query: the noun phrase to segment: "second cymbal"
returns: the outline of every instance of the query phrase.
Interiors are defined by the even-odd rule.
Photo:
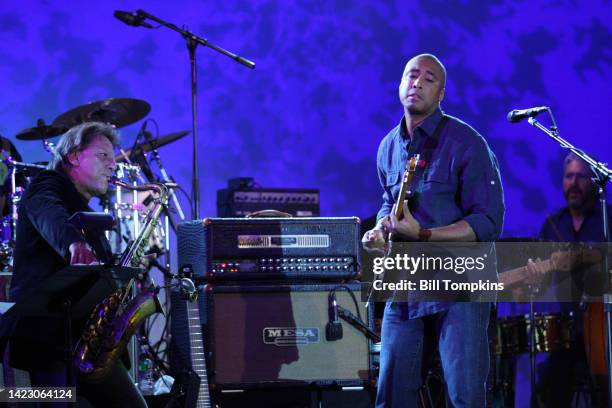
[[[142,150],[143,152],[147,152],[166,145],[175,141],[189,134],[191,131],[180,131],[161,136],[151,141],[143,143],[137,145],[135,150]],[[123,154],[116,155],[116,160],[119,161],[124,160]],[[132,149],[129,149],[124,152],[128,157],[132,154]]]
[[[29,141],[47,139],[55,137],[60,135],[66,132],[69,129],[63,126],[47,125],[41,125],[34,127],[23,130],[16,135],[17,140]]]

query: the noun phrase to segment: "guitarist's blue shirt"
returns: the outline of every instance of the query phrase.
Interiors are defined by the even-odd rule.
[[[469,125],[458,119],[444,114],[439,108],[414,129],[412,141],[408,136],[403,117],[398,125],[387,134],[380,144],[377,156],[378,177],[383,188],[383,204],[377,216],[377,220],[389,214],[398,197],[404,168],[409,157],[424,150],[428,139],[432,137],[443,115],[449,118],[439,137],[436,147],[432,151],[423,168],[418,167],[413,177],[411,189],[415,192],[409,198],[409,209],[422,228],[442,227],[463,220],[469,223],[479,242],[492,242],[498,239],[501,234],[505,208],[498,162],[484,138]],[[446,310],[449,304],[442,302],[408,303],[409,318],[414,318]]]

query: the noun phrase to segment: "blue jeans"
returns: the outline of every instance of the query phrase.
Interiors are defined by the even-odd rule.
[[[450,401],[454,407],[478,408],[486,406],[486,384],[489,368],[489,349],[487,333],[491,303],[453,303],[448,310],[429,316],[408,320],[406,303],[390,302],[386,305],[382,328],[382,345],[380,359],[380,370],[376,402],[376,408],[405,408],[418,406],[417,393],[419,388],[423,383],[423,359],[435,349],[435,339],[438,338],[438,344],[444,376]]]

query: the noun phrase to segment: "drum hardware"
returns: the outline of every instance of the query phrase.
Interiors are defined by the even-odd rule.
[[[12,247],[16,239],[18,212],[17,214],[18,205],[25,189],[24,187],[17,186],[17,177],[18,173],[27,179],[31,178],[46,169],[45,166],[36,164],[13,161],[11,158],[5,161],[9,169],[11,180],[11,192],[10,196],[12,220],[11,225],[11,235],[10,242]]]
[[[165,169],[162,164],[161,157],[156,149],[164,144],[170,143],[170,137],[173,137],[172,141],[173,141],[188,134],[188,131],[179,132],[165,136],[163,140],[159,138],[155,139],[151,139],[150,133],[143,131],[143,134],[147,142],[142,145],[143,151],[147,147],[151,147],[152,160],[156,162],[162,176],[162,182],[174,182],[169,177]],[[185,220],[185,217],[179,202],[176,196],[174,189],[170,189],[169,192],[174,205],[179,215],[181,221]],[[172,223],[173,230],[176,231],[176,227],[172,221],[172,219],[167,213],[167,220]]]
[[[24,129],[16,135],[17,140],[27,141],[44,140],[56,137],[61,135],[66,132],[68,128],[62,125],[58,124],[46,125],[43,119],[38,119],[37,126],[30,128]]]
[[[55,151],[55,144],[49,141],[48,139],[61,135],[69,129],[62,125],[47,125],[43,119],[39,117],[36,127],[26,129],[17,134],[16,138],[20,140],[29,141],[42,140],[44,150],[53,155]]]
[[[143,100],[128,98],[112,98],[94,102],[74,108],[62,114],[54,119],[52,126],[58,127],[69,128],[88,121],[96,121],[110,124],[117,128],[121,128],[134,123],[144,118],[149,113],[151,108],[150,104]]]
[[[162,160],[156,148],[164,146],[177,140],[189,134],[189,131],[184,131],[176,132],[155,138],[152,138],[151,133],[146,130],[146,125],[152,119],[148,119],[143,124],[131,148],[127,150],[119,149],[120,153],[116,157],[117,164],[126,163],[136,165],[132,162],[136,161],[141,172],[136,173],[138,179],[143,183],[145,182],[142,176],[143,172],[151,182],[157,181],[151,170],[145,153],[152,152],[152,160],[156,162],[161,174],[161,178],[163,182],[174,182],[168,175],[161,161]],[[176,196],[174,189],[170,189],[170,196],[177,212],[181,220],[185,219],[184,213]],[[167,209],[164,209],[167,213],[165,218],[175,232],[176,226]],[[145,138],[145,142],[139,143],[141,134]]]
[[[115,237],[108,234],[107,238],[111,241],[114,253],[121,253],[128,242],[139,234],[142,222],[146,217],[150,210],[151,202],[151,192],[127,191],[119,186],[117,186],[114,192],[114,203],[107,202],[105,211],[113,213],[117,222],[117,228],[115,232]],[[170,247],[169,238],[169,227],[166,215],[158,224],[151,236],[149,242],[149,249],[154,251],[161,255],[166,254]],[[138,181],[140,174],[140,166],[132,165],[125,163],[118,163],[117,175],[121,176],[135,186],[139,185]]]
[[[528,352],[530,346],[528,338],[532,328],[531,322],[535,321],[534,329],[535,343],[535,348],[536,352],[551,352],[570,349],[573,332],[573,314],[549,313],[534,313],[534,320],[529,319],[529,314],[518,316],[512,316],[499,319],[497,326],[497,342],[495,345],[495,354],[500,355],[513,355]]]
[[[121,150],[120,154],[116,156],[116,162],[124,161],[131,156],[133,150],[142,150],[143,152],[147,152],[152,151],[157,148],[162,147],[179,139],[189,134],[191,131],[180,131],[161,136],[151,140],[147,140],[145,143],[137,144],[134,149],[129,149],[125,151]]]
[[[45,169],[45,166],[37,164],[20,162],[13,160],[10,156],[3,161],[8,171],[10,178],[10,191],[7,197],[8,199],[6,204],[10,209],[10,215],[2,217],[0,217],[0,269],[2,275],[12,275],[13,249],[16,238],[17,208],[24,191],[24,187],[17,185],[26,183],[17,179],[22,178],[27,181]]]

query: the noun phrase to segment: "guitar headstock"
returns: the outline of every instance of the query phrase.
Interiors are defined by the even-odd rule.
[[[602,255],[599,250],[583,244],[574,244],[565,247],[568,249],[555,251],[551,256],[552,264],[556,269],[567,272],[576,267],[582,265],[590,265],[601,261]]]
[[[403,203],[406,199],[407,195],[411,195],[411,191],[409,190],[412,178],[418,164],[419,164],[420,154],[415,154],[407,161],[406,166],[404,173],[401,187],[397,202],[395,206],[395,215],[398,220],[403,217]]]

